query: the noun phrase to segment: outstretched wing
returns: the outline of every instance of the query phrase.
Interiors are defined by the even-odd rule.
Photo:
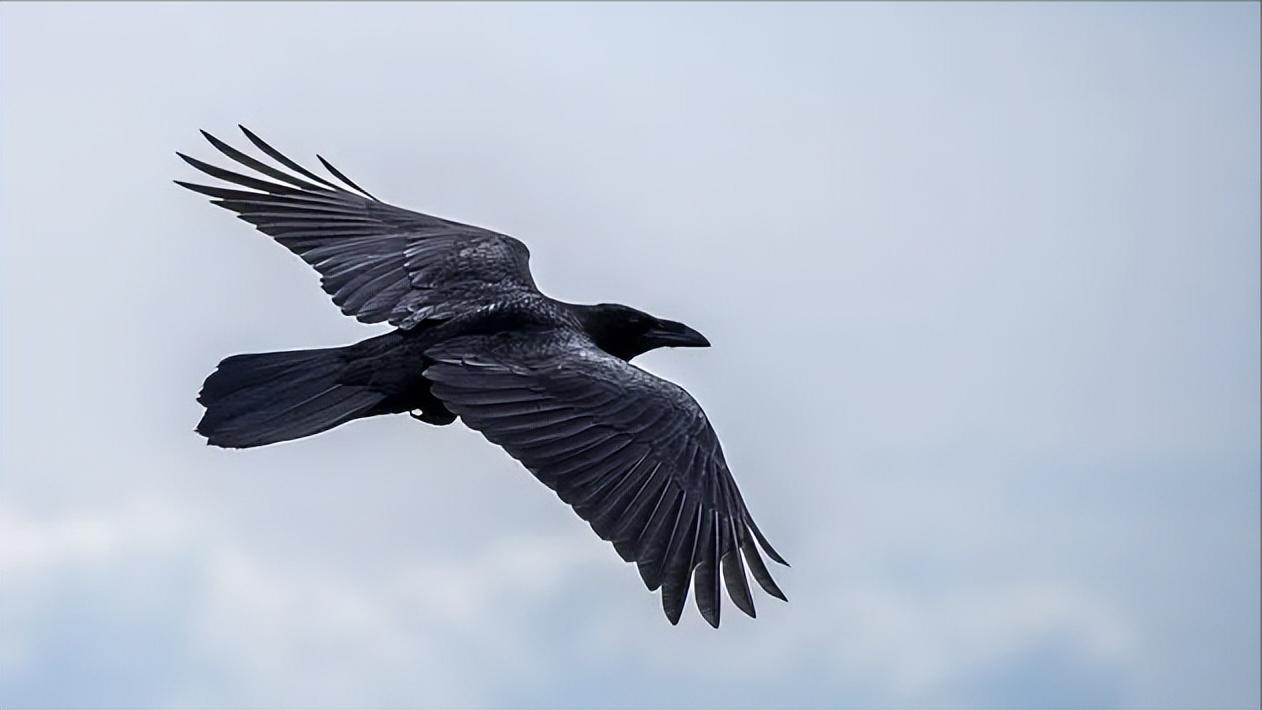
[[[224,155],[263,177],[235,173],[180,154],[187,163],[211,176],[247,189],[215,187],[176,181],[181,186],[212,197],[212,203],[232,211],[303,258],[321,274],[321,284],[344,313],[369,323],[385,321],[406,329],[422,321],[447,319],[523,291],[537,291],[528,267],[529,251],[519,240],[495,232],[395,207],[372,197],[319,156],[320,161],[346,188],[306,170],[241,126],[242,131],[255,146],[291,173],[245,154],[203,131],[208,141]]]
[[[456,338],[426,352],[436,361],[425,372],[433,393],[466,423],[506,450],[572,507],[602,539],[610,541],[624,560],[636,563],[649,590],[662,589],[663,607],[671,623],[677,623],[688,595],[689,580],[694,581],[695,599],[702,616],[716,628],[720,619],[720,574],[735,605],[752,617],[755,612],[745,567],[769,595],[785,598],[768,572],[754,541],[774,560],[785,563],[758,531],[727,467],[716,435],[697,402],[683,389],[597,349],[582,335],[567,329]]]

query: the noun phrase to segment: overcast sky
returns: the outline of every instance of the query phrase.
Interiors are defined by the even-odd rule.
[[[1257,4],[381,4],[5,4],[0,7],[0,403],[0,706],[157,708],[473,706],[477,707],[1258,707],[1259,699],[1259,9]],[[535,279],[550,296],[581,302],[621,301],[697,327],[715,347],[650,353],[640,364],[687,387],[708,411],[754,516],[794,568],[777,570],[790,604],[759,595],[757,621],[728,610],[716,632],[690,607],[672,628],[634,570],[509,457],[460,425],[434,429],[400,416],[357,422],[311,439],[242,453],[208,448],[194,433],[197,389],[224,355],[345,344],[382,332],[339,315],[301,260],[170,181],[195,175],[173,152],[212,157],[199,127],[242,145],[238,121],[307,162],[318,151],[385,200],[511,233],[531,246]]]

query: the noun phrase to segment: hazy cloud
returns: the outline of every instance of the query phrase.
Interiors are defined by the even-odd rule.
[[[10,707],[582,706],[587,707],[1257,707],[1259,600],[1259,13],[1253,4],[89,4],[0,5],[0,323],[0,704]],[[550,295],[573,301],[620,300],[696,326],[716,344],[711,350],[649,353],[645,366],[686,386],[707,409],[759,524],[795,566],[779,575],[790,604],[759,596],[757,621],[729,611],[716,634],[690,609],[673,629],[631,568],[505,454],[459,426],[436,430],[400,417],[355,423],[313,439],[243,453],[209,449],[193,432],[199,382],[226,354],[348,343],[380,331],[339,316],[301,261],[169,182],[190,174],[172,152],[206,153],[196,128],[231,137],[240,121],[297,157],[321,152],[373,192],[399,204],[510,232],[531,245],[535,278]]]

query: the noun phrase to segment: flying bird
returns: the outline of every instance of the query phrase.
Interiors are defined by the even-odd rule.
[[[198,398],[206,410],[196,429],[214,447],[247,448],[308,437],[359,418],[406,413],[428,425],[450,425],[457,417],[508,452],[576,511],[626,562],[634,562],[648,590],[660,590],[664,611],[671,624],[678,623],[691,586],[700,615],[714,628],[720,624],[720,578],[735,606],[752,617],[756,614],[747,574],[770,595],[785,600],[759,553],[787,565],[755,525],[725,461],[718,438],[699,404],[682,388],[630,364],[634,357],[659,347],[708,347],[707,339],[689,326],[618,304],[574,305],[543,296],[530,273],[528,248],[514,237],[393,206],[378,200],[317,155],[330,177],[323,177],[293,161],[241,125],[246,139],[274,163],[264,162],[202,131],[214,148],[253,174],[232,171],[177,153],[190,166],[233,187],[175,182],[205,196],[271,237],[316,269],[323,287],[343,313],[366,323],[388,322],[395,330],[343,347],[237,355],[224,359],[205,381]]]

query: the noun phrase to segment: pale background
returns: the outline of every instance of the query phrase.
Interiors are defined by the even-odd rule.
[[[0,210],[3,316],[0,512],[0,705],[6,708],[537,706],[628,707],[1257,707],[1259,703],[1259,17],[1258,4],[346,5],[5,4],[0,10]],[[536,279],[549,294],[572,301],[620,301],[693,324],[715,343],[711,350],[653,352],[642,364],[687,386],[710,413],[753,513],[794,568],[776,570],[790,604],[759,595],[756,622],[726,606],[721,630],[708,629],[691,605],[674,629],[629,566],[508,456],[462,427],[430,428],[401,417],[356,423],[310,440],[242,453],[210,449],[191,431],[201,412],[193,396],[218,359],[231,353],[345,344],[382,331],[340,316],[300,260],[169,180],[194,176],[173,151],[214,156],[195,130],[204,127],[242,146],[237,121],[309,163],[317,150],[383,199],[515,234],[531,246]]]

